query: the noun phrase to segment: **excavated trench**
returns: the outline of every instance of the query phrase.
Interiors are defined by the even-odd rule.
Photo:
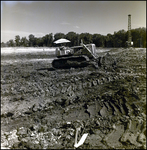
[[[146,149],[146,50],[130,48],[131,49],[111,49],[106,55],[106,52],[99,54],[97,51],[98,59],[97,58],[98,68],[96,68],[92,65],[80,68],[60,69],[53,69],[50,62],[46,61],[33,62],[28,60],[27,62],[20,61],[19,63],[6,64],[2,63],[1,70],[1,144],[2,148],[17,149],[15,148],[24,149],[69,149],[74,148],[76,131],[78,127],[80,130],[78,136],[78,142],[84,133],[89,133],[86,139],[79,149],[107,149],[111,148],[116,149]],[[6,60],[4,56],[2,60]]]

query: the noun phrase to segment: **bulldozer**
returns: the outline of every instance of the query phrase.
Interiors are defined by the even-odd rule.
[[[80,46],[67,47],[63,46],[59,47],[56,48],[55,54],[57,58],[52,61],[52,64],[53,68],[59,69],[62,68],[62,69],[71,68],[85,67],[89,65],[95,65],[93,66],[97,68],[97,63],[95,63],[97,59],[96,58],[96,48],[95,44],[84,44],[82,40]],[[64,44],[66,40],[62,39],[61,39],[59,43],[62,43],[62,40]],[[69,42],[71,41],[66,41]],[[54,42],[57,43],[59,42]]]

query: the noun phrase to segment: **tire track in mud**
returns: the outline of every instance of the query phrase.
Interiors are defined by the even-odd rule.
[[[59,98],[54,102],[64,108],[62,109],[61,110],[63,116],[62,119],[68,121],[75,119],[84,120],[90,118],[88,117],[93,118],[97,116],[98,115],[102,117],[105,117],[111,114],[114,115],[128,115],[127,111],[128,112],[133,111],[133,108],[129,107],[125,104],[126,100],[121,100],[113,102],[112,94],[106,94],[101,96],[102,101],[99,102],[100,97],[97,97],[101,91],[100,91],[95,95],[94,93],[88,97],[87,99],[81,100],[82,95],[86,95],[87,90],[91,91],[91,92],[96,89],[101,88],[106,84],[112,82],[117,82],[117,79],[121,80],[122,78],[123,80],[126,78],[117,75],[112,77],[111,77],[109,81],[108,81],[107,77],[104,76],[98,79],[97,80],[97,76],[95,77],[93,76],[92,80],[88,81],[87,81],[88,77],[86,80],[87,82],[84,82],[80,81],[79,83],[80,77],[78,80],[76,76],[76,78],[72,84],[70,85],[66,82],[58,82],[57,87],[51,83],[47,84],[47,82],[41,82],[41,84],[33,84],[34,87],[35,85],[36,91],[41,91],[41,89],[45,89],[45,85],[49,85],[49,87],[53,87],[49,89],[50,95],[51,96],[53,96],[52,91],[57,90],[58,87],[59,92],[54,93],[54,98],[59,96],[60,93],[61,99]],[[41,122],[37,119],[39,118],[41,119],[47,120],[45,122],[44,120],[45,124],[48,120],[52,122],[53,121],[52,119],[54,118],[54,122],[57,119],[61,120],[61,118],[59,119],[58,115],[53,115],[52,116],[53,112],[51,113],[52,117],[50,120],[48,117],[46,119],[42,116],[41,115],[41,111],[43,114],[43,110],[50,110],[55,107],[50,105],[51,102],[47,103],[47,102],[42,105],[40,104],[34,104],[31,109],[33,110],[33,112],[39,113],[38,117],[34,117],[36,118],[34,123]],[[83,104],[79,107],[74,107],[77,109],[70,109],[70,105],[74,104],[74,99],[78,98],[76,97],[79,96],[78,100],[83,102]],[[89,101],[89,97],[91,98],[94,97],[96,98],[95,103],[91,102],[95,99]],[[32,112],[27,110],[27,111],[23,113],[28,115],[33,113]],[[80,111],[81,107],[84,107],[86,112],[88,114],[87,116],[83,110]],[[86,90],[86,92],[82,91],[81,91],[79,95],[77,93],[79,89],[82,90]],[[9,111],[8,116],[13,117],[13,115],[11,116]],[[123,93],[119,93],[120,96]],[[100,108],[96,108],[95,106],[99,107]],[[75,101],[76,104],[78,102],[76,101]],[[69,117],[71,120],[68,120]],[[62,94],[64,95],[62,98]],[[65,95],[67,95],[66,99]],[[56,109],[54,110],[56,113]],[[86,81],[85,80],[81,79],[84,81]],[[21,112],[20,115],[22,116]],[[29,88],[32,89],[32,87]],[[70,102],[67,101],[71,100],[70,101]]]

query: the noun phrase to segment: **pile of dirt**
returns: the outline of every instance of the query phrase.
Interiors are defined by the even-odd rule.
[[[80,149],[107,149],[111,148],[118,149],[146,149],[146,56],[145,49],[113,49],[108,53],[103,53],[100,57],[98,51],[97,53],[98,57],[96,62],[98,65],[98,69],[91,65],[82,68],[56,69],[51,68],[51,65],[44,61],[34,62],[29,61],[25,63],[21,62],[12,64],[3,64],[1,67],[1,121],[1,146],[6,148],[15,149],[17,148],[22,149],[26,148],[31,149],[49,149],[53,148],[57,149],[68,148],[74,148],[76,131],[79,127],[80,129],[78,136],[78,142],[84,133],[88,133],[87,137]]]

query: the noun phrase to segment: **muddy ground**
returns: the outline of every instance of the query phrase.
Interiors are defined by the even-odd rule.
[[[69,149],[74,148],[76,129],[80,128],[78,135],[78,142],[84,133],[89,133],[86,139],[79,149],[146,149],[146,49],[139,48],[119,49],[110,49],[109,54],[105,51],[100,53],[97,48],[98,69],[91,65],[81,68],[59,69],[53,69],[51,65],[52,60],[55,58],[54,53],[44,52],[24,54],[7,54],[1,56],[1,148],[14,149]]]

